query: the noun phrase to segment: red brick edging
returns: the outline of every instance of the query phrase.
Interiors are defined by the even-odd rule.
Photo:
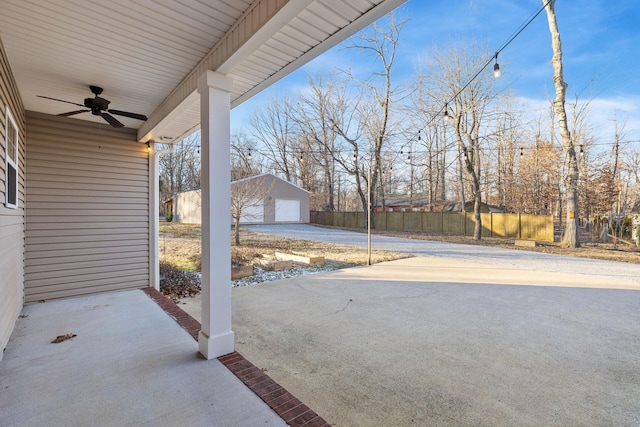
[[[303,427],[317,427],[330,426],[325,420],[273,380],[266,374],[237,352],[217,358],[225,366],[284,420],[290,426]],[[201,324],[178,306],[172,301],[154,288],[143,288],[142,290],[167,313],[197,341]]]

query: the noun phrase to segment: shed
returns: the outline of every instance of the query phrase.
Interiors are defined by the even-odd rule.
[[[271,174],[261,174],[231,182],[231,220],[233,224],[235,214],[240,215],[240,224],[306,223],[310,222],[309,204],[310,192],[286,180]],[[173,218],[175,222],[201,224],[201,190],[197,189],[178,193],[175,198]]]

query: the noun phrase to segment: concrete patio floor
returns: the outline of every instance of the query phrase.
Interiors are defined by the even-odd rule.
[[[532,270],[432,257],[419,257],[233,289],[233,328],[236,335],[236,349],[335,426],[499,426],[640,425],[640,285],[630,280]]]
[[[207,361],[198,354],[197,342],[142,291],[134,290],[58,300],[25,306],[0,364],[0,426],[7,426],[227,426],[281,426],[286,424],[280,417],[218,360]],[[73,332],[77,337],[57,344],[50,343],[55,337]]]

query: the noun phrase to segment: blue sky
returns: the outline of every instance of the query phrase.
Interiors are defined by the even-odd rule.
[[[556,0],[556,13],[562,39],[565,80],[568,84],[567,100],[574,100],[577,94],[583,99],[591,98],[590,116],[596,132],[602,140],[612,138],[613,120],[626,121],[626,139],[640,141],[640,0]],[[420,60],[435,46],[440,46],[451,41],[469,41],[474,39],[494,53],[542,6],[542,0],[410,0],[395,11],[397,19],[407,19],[401,34],[394,77],[397,83],[412,77]],[[508,85],[536,117],[554,95],[551,63],[551,41],[546,14],[544,11],[498,56],[502,71],[501,84]],[[356,73],[359,67],[368,66],[350,50],[337,46],[232,111],[232,133],[242,130],[257,107],[264,104],[276,94],[295,93],[306,86],[306,74],[331,73],[337,66],[352,68]]]

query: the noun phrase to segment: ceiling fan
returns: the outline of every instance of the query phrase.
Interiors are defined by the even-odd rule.
[[[112,126],[118,128],[125,126],[122,123],[112,116],[112,114],[144,121],[148,119],[145,115],[116,110],[108,108],[110,101],[99,96],[104,91],[101,87],[90,85],[89,87],[91,91],[95,96],[94,98],[84,98],[84,104],[81,104],[64,100],[38,95],[38,97],[53,100],[87,108],[85,109],[58,114],[60,116],[70,116],[86,112],[91,112],[93,115],[100,116]]]

